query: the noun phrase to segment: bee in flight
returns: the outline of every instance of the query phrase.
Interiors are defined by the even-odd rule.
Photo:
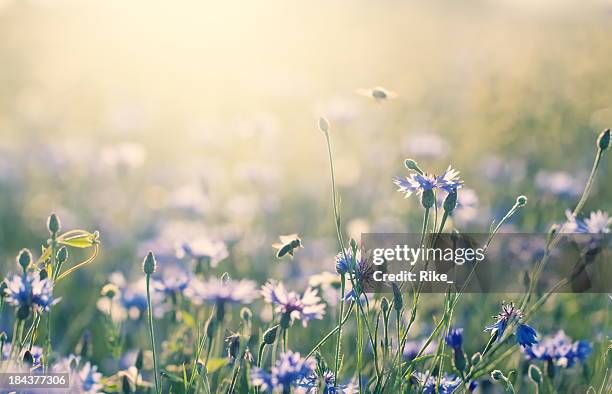
[[[288,254],[292,257],[294,256],[294,252],[298,247],[303,247],[300,239],[297,234],[292,234],[288,235],[279,236],[280,243],[276,243],[271,246],[278,250],[276,256],[279,260]]]
[[[375,87],[370,89],[356,89],[356,93],[361,95],[367,97],[371,98],[378,102],[386,101],[386,100],[395,98],[398,96],[396,92],[389,91],[384,88],[380,87]]]

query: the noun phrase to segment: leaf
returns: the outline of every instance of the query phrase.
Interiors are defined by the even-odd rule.
[[[209,374],[214,372],[228,364],[229,360],[226,358],[210,358],[208,362],[207,367],[207,371]]]

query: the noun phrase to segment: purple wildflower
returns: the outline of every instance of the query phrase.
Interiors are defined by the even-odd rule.
[[[321,301],[317,289],[307,288],[302,296],[293,291],[288,292],[282,283],[276,283],[271,281],[264,285],[261,291],[265,301],[275,306],[275,311],[283,315],[283,318],[289,319],[292,324],[296,320],[301,320],[303,325],[306,326],[308,322],[313,319],[322,319],[325,312],[325,306]]]
[[[439,386],[438,383],[438,378],[430,374],[428,370],[424,373],[416,372],[412,375],[422,388],[424,394],[431,394],[435,393],[444,394],[451,394],[461,385],[461,379],[451,375],[446,374],[439,379]]]
[[[39,274],[25,273],[21,275],[13,275],[11,279],[5,279],[4,282],[7,286],[5,290],[6,302],[16,307],[20,307],[32,308],[40,312],[48,311],[52,305],[54,305],[61,300],[53,297],[53,282],[48,279],[40,279]]]
[[[292,387],[298,386],[300,381],[312,375],[315,369],[316,364],[314,360],[302,358],[299,353],[290,351],[281,354],[269,373],[260,368],[254,368],[251,372],[250,378],[253,385],[259,387],[267,392],[279,391],[282,392],[289,392]]]
[[[584,340],[579,340],[575,341],[566,335],[562,329],[555,334],[551,336],[544,337],[541,343],[535,345],[524,349],[523,352],[528,360],[534,360],[534,359],[553,362],[557,366],[568,368],[572,366],[577,362],[585,360],[592,353],[592,347],[590,343]]]
[[[497,321],[485,328],[485,331],[491,331],[491,335],[494,335],[498,341],[503,335],[506,329],[511,321],[516,321],[518,322],[516,330],[517,343],[524,347],[527,347],[537,343],[537,333],[532,327],[521,321],[523,317],[523,314],[521,310],[515,307],[514,303],[502,304],[502,311],[497,316]]]
[[[462,187],[462,181],[459,177],[459,172],[449,166],[442,175],[438,176],[425,174],[413,173],[406,177],[395,177],[394,184],[398,187],[398,191],[405,194],[406,198],[413,194],[422,195],[425,191],[437,189],[443,190],[449,193],[453,192]]]

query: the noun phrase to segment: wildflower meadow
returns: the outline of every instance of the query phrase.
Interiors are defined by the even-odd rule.
[[[121,9],[97,0],[87,9],[79,3],[0,2],[0,57],[8,63],[0,79],[0,393],[327,393],[612,393],[611,163],[612,83],[610,15],[575,6],[540,8],[465,3],[467,8],[390,4],[297,5],[275,2],[259,7],[191,4],[166,8],[146,2]],[[451,243],[453,269],[441,270],[437,257],[419,255],[426,274],[410,280],[420,265],[412,263],[403,271],[382,270],[402,249],[376,252],[369,242],[411,238],[417,254]],[[473,259],[455,254],[460,242],[477,251]],[[561,275],[568,260],[575,269]]]

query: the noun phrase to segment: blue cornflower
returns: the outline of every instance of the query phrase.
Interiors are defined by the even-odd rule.
[[[215,268],[218,264],[229,256],[229,252],[226,245],[223,241],[215,240],[205,237],[199,237],[187,242],[180,243],[176,247],[176,257],[180,259],[187,257],[193,260],[208,262],[212,268]]]
[[[98,393],[103,389],[103,385],[101,381],[103,374],[97,371],[98,367],[88,362],[82,364],[79,356],[71,355],[58,361],[53,367],[53,372],[60,373],[69,373],[70,392],[76,392],[86,394]]]
[[[106,295],[99,299],[97,303],[98,309],[104,313],[111,315],[112,319],[117,322],[127,320],[125,319],[137,320],[141,318],[147,309],[146,284],[146,280],[144,277],[132,283],[128,283],[124,275],[119,272],[112,272],[109,278],[109,284],[104,287],[113,287],[114,294],[111,301]],[[161,318],[168,309],[163,303],[163,295],[159,292],[153,292],[151,295],[153,305],[154,317]]]
[[[252,385],[257,386],[268,392],[272,392],[276,390],[282,392],[289,392],[292,387],[296,387],[304,379],[311,376],[314,372],[316,365],[315,361],[311,359],[304,359],[296,352],[289,351],[281,354],[269,373],[260,368],[253,368],[250,376]]]
[[[332,371],[327,370],[320,376],[314,373],[301,380],[298,384],[305,394],[335,394],[344,393],[347,385],[335,385],[335,377]]]
[[[413,376],[420,385],[422,386],[424,394],[431,394],[435,393],[442,394],[451,394],[459,387],[461,383],[461,379],[453,375],[449,375],[445,374],[440,378],[439,386],[437,385],[438,381],[438,378],[430,374],[428,370],[424,373],[418,372],[413,373]]]
[[[445,337],[445,341],[449,347],[450,347],[454,350],[461,350],[462,346],[463,338],[463,330],[464,329],[461,328],[457,329],[452,329],[450,330],[448,335]]]
[[[335,258],[335,263],[336,271],[340,274],[345,274],[351,272],[355,268],[362,264],[362,259],[361,252],[358,248],[355,254],[353,254],[353,248],[345,248],[344,252],[338,253]]]
[[[258,294],[255,282],[250,280],[242,280],[236,281],[229,279],[221,279],[213,277],[206,281],[202,281],[198,279],[192,280],[186,292],[195,303],[207,302],[212,303],[246,304],[250,304],[254,299],[258,298]]]
[[[607,213],[600,210],[596,211],[590,213],[589,217],[583,219],[579,219],[574,216],[568,209],[565,213],[567,221],[561,226],[561,232],[566,233],[604,234],[610,233],[610,227],[612,224],[612,218]]]
[[[30,371],[39,371],[42,367],[42,362],[43,350],[40,346],[33,345],[31,349],[29,349],[31,355],[33,360],[30,367]],[[8,360],[11,351],[12,345],[10,342],[6,342],[0,352],[0,361]],[[27,349],[23,349],[22,353],[19,355],[22,360],[24,355]]]
[[[275,311],[287,319],[292,323],[296,320],[301,320],[303,325],[306,326],[308,322],[313,319],[322,319],[325,312],[325,306],[321,301],[317,289],[308,288],[302,296],[293,291],[289,292],[286,290],[283,284],[270,281],[264,285],[261,291],[265,301],[275,306]]]
[[[182,293],[188,286],[192,278],[188,271],[177,265],[167,265],[157,274],[153,278],[153,283],[154,289],[167,295],[170,296]]]
[[[568,368],[572,366],[577,362],[585,360],[592,352],[592,347],[590,343],[584,340],[579,340],[575,341],[564,333],[561,329],[554,335],[544,337],[541,343],[524,349],[524,354],[528,360],[534,359],[551,362],[558,366]]]
[[[468,391],[470,392],[474,392],[476,389],[478,385],[478,382],[474,380],[475,381],[471,381],[468,386]]]
[[[404,193],[406,198],[413,194],[422,195],[424,191],[439,189],[451,193],[462,187],[462,181],[459,177],[459,172],[454,169],[449,164],[449,166],[442,175],[438,176],[425,174],[413,173],[406,177],[395,177],[394,184],[398,187],[398,191]]]
[[[502,304],[502,311],[497,316],[497,321],[494,323],[486,327],[484,331],[491,331],[491,335],[495,336],[496,340],[499,340],[503,335],[506,329],[511,321],[518,321],[516,331],[517,343],[524,347],[527,347],[537,343],[537,332],[532,327],[521,321],[523,314],[521,310],[515,307],[514,303]]]
[[[529,347],[538,342],[536,338],[538,333],[530,326],[521,322],[517,327],[516,331],[517,341],[521,346],[525,347]]]
[[[57,303],[61,300],[53,297],[53,282],[48,279],[40,279],[39,274],[25,273],[21,275],[14,274],[11,279],[5,279],[4,281],[7,286],[5,290],[6,302],[16,307],[20,307],[32,308],[40,312],[48,311],[52,305]]]

